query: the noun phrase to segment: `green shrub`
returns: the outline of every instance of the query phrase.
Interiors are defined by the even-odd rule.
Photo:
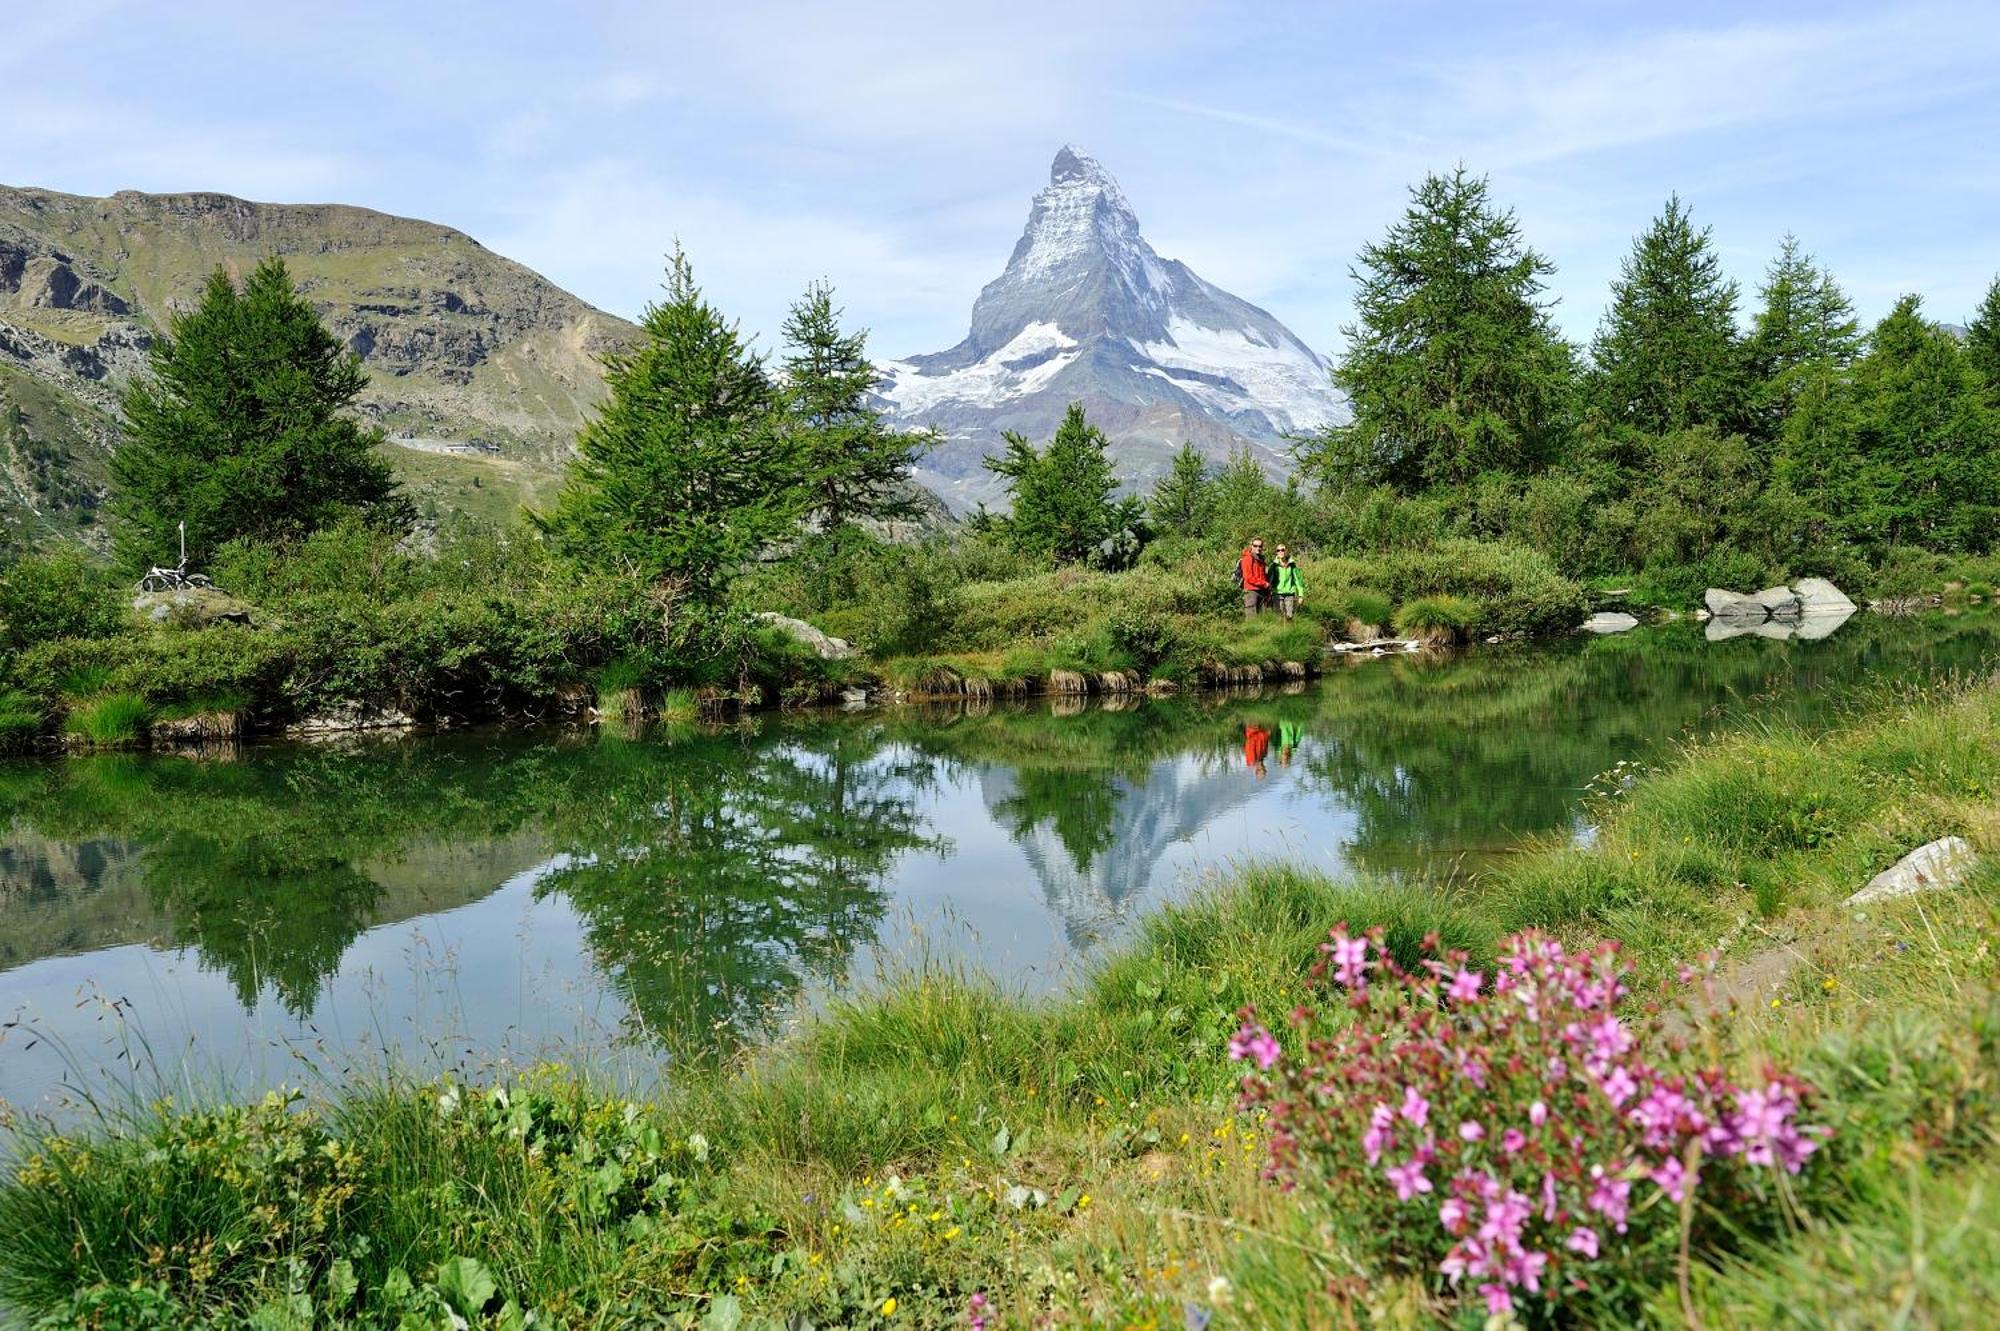
[[[1371,589],[1356,587],[1342,593],[1337,603],[1339,610],[1347,619],[1371,626],[1382,626],[1391,622],[1392,606],[1389,598]]]
[[[1446,595],[1435,595],[1418,598],[1405,604],[1397,613],[1395,621],[1398,631],[1406,636],[1439,643],[1464,642],[1477,618],[1477,608],[1463,598]]]
[[[1122,609],[1114,612],[1105,629],[1110,654],[1128,668],[1149,674],[1175,654],[1183,645],[1181,635],[1171,620],[1163,614],[1142,609]]]
[[[95,637],[116,632],[125,622],[126,612],[112,574],[71,548],[52,553],[26,557],[0,572],[0,648],[12,653],[55,639]]]
[[[65,720],[65,732],[91,744],[103,746],[116,746],[136,743],[144,737],[151,710],[144,697],[131,693],[110,693],[77,705]]]
[[[1871,588],[1872,594],[1881,598],[1896,599],[1926,596],[1940,591],[1950,572],[1950,563],[1943,556],[1911,546],[1895,546],[1887,551],[1875,574]]]

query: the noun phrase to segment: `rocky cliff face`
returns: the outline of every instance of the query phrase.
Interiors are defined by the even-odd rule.
[[[451,228],[347,206],[261,204],[212,193],[157,195],[123,192],[103,199],[0,186],[0,516],[18,528],[84,529],[116,435],[115,402],[126,380],[143,369],[149,341],[174,312],[189,306],[216,265],[240,276],[268,253],[282,256],[307,296],[371,371],[362,409],[409,449],[497,458],[512,468],[547,471],[564,456],[585,414],[603,394],[597,355],[635,335],[636,330]],[[68,488],[36,487],[36,476],[66,474]]]
[[[1136,215],[1113,177],[1093,159],[1067,146],[1054,157],[1049,183],[1033,200],[1026,227],[1004,270],[975,300],[968,337],[948,351],[885,363],[882,396],[897,421],[937,429],[946,440],[928,459],[926,481],[960,505],[994,497],[992,478],[979,465],[1009,430],[1045,439],[1071,401],[1082,400],[1094,422],[1106,430],[1123,477],[1140,488],[1162,473],[1172,452],[1187,439],[1218,460],[1245,446],[1276,471],[1286,465],[1285,435],[1313,430],[1343,418],[1344,405],[1328,382],[1325,362],[1269,313],[1209,283],[1178,261],[1162,259],[1143,238]]]

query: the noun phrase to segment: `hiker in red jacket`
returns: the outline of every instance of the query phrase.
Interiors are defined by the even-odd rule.
[[[1242,553],[1236,571],[1236,580],[1243,593],[1243,611],[1246,618],[1253,617],[1262,611],[1270,598],[1271,586],[1269,570],[1264,557],[1265,544],[1262,538],[1255,538]]]

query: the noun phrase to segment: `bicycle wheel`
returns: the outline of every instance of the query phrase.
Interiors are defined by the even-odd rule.
[[[167,590],[167,585],[165,579],[153,574],[146,574],[141,580],[139,587],[142,592],[155,593]]]
[[[186,575],[185,586],[190,589],[213,589],[213,584],[209,576],[198,574]]]

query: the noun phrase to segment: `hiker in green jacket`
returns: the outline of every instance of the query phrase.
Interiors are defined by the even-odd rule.
[[[1303,592],[1303,587],[1300,568],[1290,555],[1286,546],[1281,544],[1276,547],[1276,558],[1271,567],[1271,577],[1278,607],[1284,619],[1289,620],[1293,618]]]

